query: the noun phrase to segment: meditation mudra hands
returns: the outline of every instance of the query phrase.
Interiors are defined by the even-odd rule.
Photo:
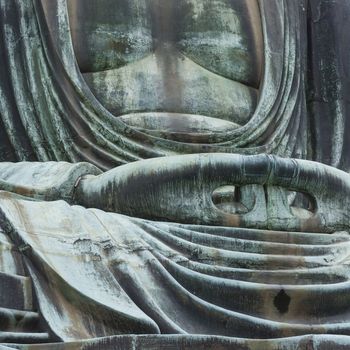
[[[332,232],[349,228],[350,176],[346,173],[322,164],[309,161],[281,158],[268,155],[247,156],[232,154],[195,154],[151,159],[136,162],[121,166],[97,176],[83,176],[76,187],[75,200],[77,204],[141,218],[192,224],[247,227],[252,228],[317,232]],[[303,198],[293,202],[292,198]]]

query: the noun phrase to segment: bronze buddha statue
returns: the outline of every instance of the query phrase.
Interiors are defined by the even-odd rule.
[[[350,9],[346,2],[333,4],[320,0],[83,0],[0,0],[0,169],[0,348],[39,349],[41,345],[49,349],[87,348],[158,349],[200,348],[271,349],[347,349],[350,332],[348,312],[350,236],[350,186],[346,95],[348,66],[337,33]]]

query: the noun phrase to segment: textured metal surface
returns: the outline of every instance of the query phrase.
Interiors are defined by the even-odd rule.
[[[253,154],[266,152],[286,156],[305,157],[308,152],[307,117],[305,111],[305,93],[303,89],[305,68],[303,22],[306,16],[298,2],[284,1],[260,1],[261,24],[264,32],[264,72],[259,89],[259,101],[249,121],[240,127],[203,136],[201,142],[177,141],[141,130],[129,125],[106,110],[91,92],[77,66],[69,26],[69,16],[65,0],[43,1],[45,13],[40,0],[20,1],[2,1],[1,3],[2,33],[2,56],[0,93],[1,97],[0,113],[7,137],[3,139],[7,151],[3,153],[3,160],[35,160],[87,161],[103,169],[108,169],[120,164],[142,159],[176,154],[210,152],[221,152]],[[128,93],[134,95],[134,89]],[[9,158],[15,153],[15,159]]]
[[[328,350],[349,348],[350,323],[349,318],[350,194],[348,117],[348,19],[350,12],[349,1],[307,0],[222,0],[136,1],[112,0],[0,0],[0,217],[0,337],[1,349],[227,349],[309,349]]]

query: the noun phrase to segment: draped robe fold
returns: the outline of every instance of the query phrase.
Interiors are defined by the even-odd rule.
[[[194,225],[153,221],[67,204],[73,200],[75,187],[81,176],[102,176],[95,166],[84,163],[71,164],[63,162],[33,163],[3,163],[0,168],[1,188],[12,192],[0,191],[0,214],[1,230],[23,256],[26,268],[33,282],[40,312],[54,336],[65,342],[116,335],[145,334],[159,335],[158,346],[164,344],[163,334],[182,335],[186,337],[169,340],[174,347],[181,338],[185,343],[198,341],[206,344],[226,342],[226,337],[231,337],[230,346],[240,338],[251,338],[246,344],[254,344],[254,339],[268,339],[277,347],[281,338],[288,337],[286,344],[292,349],[296,341],[303,342],[308,334],[319,334],[323,340],[326,334],[349,335],[349,265],[350,237],[348,232],[340,231],[330,234],[280,231],[218,226]],[[342,187],[344,199],[339,208],[348,207],[350,187],[348,174],[330,167],[299,161],[300,165],[310,165],[311,172],[322,174],[331,188]],[[347,209],[344,209],[344,228],[349,226]],[[200,335],[220,336],[218,338],[201,338]],[[287,168],[283,166],[281,176],[285,176]],[[116,343],[130,338],[115,338]],[[304,174],[302,182],[310,183]],[[324,188],[318,181],[313,186]],[[336,342],[342,338],[329,338]],[[288,164],[296,164],[292,159]],[[66,198],[58,201],[54,198]]]
[[[67,341],[121,334],[184,334],[186,338],[163,338],[165,343],[189,345],[195,343],[247,347],[256,343],[228,339],[223,336],[245,338],[275,338],[314,334],[348,334],[349,292],[347,251],[349,244],[348,234],[336,233],[332,235],[266,231],[250,229],[198,226],[149,221],[70,205],[65,202],[30,201],[7,192],[0,192],[1,229],[22,252],[29,273],[34,283],[40,309],[50,328],[59,339]],[[128,126],[109,113],[96,99],[86,85],[77,67],[71,41],[65,0],[52,0],[47,14],[44,0],[0,0],[0,159],[4,161],[87,161],[103,170],[140,159],[188,153],[219,152],[251,154],[271,153],[287,157],[314,159],[348,170],[349,156],[346,134],[347,118],[345,102],[340,99],[328,109],[337,111],[334,119],[309,118],[306,110],[305,87],[306,55],[306,1],[259,0],[264,31],[265,68],[259,103],[256,112],[247,124],[233,131],[215,137],[206,144],[191,144],[175,142],[147,135]],[[329,130],[333,136],[345,142],[333,144],[324,152],[311,150],[315,139],[319,142],[320,128]],[[340,337],[315,336],[315,344],[321,342],[343,344],[349,340]],[[288,344],[292,349],[299,339],[268,341],[270,348]],[[219,338],[201,338],[195,334],[219,335]],[[312,1],[312,17],[316,15],[317,1]],[[131,338],[129,346],[134,346],[138,340]],[[302,338],[302,342],[309,344],[312,338]],[[50,19],[50,31],[45,22]]]
[[[276,338],[309,334],[350,334],[348,318],[350,304],[348,261],[350,238],[347,233],[321,234],[292,233],[231,228],[187,225],[149,221],[77,206],[70,206],[64,201],[49,202],[24,200],[2,191],[0,204],[2,227],[24,253],[26,263],[34,284],[41,312],[56,335],[66,341],[122,334],[205,334],[247,338]],[[278,305],[278,295],[286,295],[286,305]]]
[[[2,45],[0,75],[0,117],[3,136],[1,143],[3,160],[75,161],[87,161],[105,170],[121,164],[141,159],[185,153],[220,152],[252,154],[261,153],[273,153],[287,157],[306,158],[308,150],[308,123],[306,115],[304,80],[305,63],[304,30],[305,13],[297,1],[260,1],[264,38],[264,73],[258,107],[248,123],[237,129],[214,135],[205,144],[195,144],[173,141],[146,134],[127,125],[107,111],[94,97],[79,71],[74,54],[70,32],[66,0],[44,0],[12,1],[1,0],[1,24],[0,40]]]

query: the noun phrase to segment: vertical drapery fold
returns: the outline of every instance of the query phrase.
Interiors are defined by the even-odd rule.
[[[312,127],[311,134],[313,149],[312,159],[349,171],[350,169],[350,136],[348,131],[350,127],[350,45],[349,34],[350,5],[348,1],[337,0],[331,2],[323,0],[309,0],[308,36],[309,42],[308,100],[309,116]]]

